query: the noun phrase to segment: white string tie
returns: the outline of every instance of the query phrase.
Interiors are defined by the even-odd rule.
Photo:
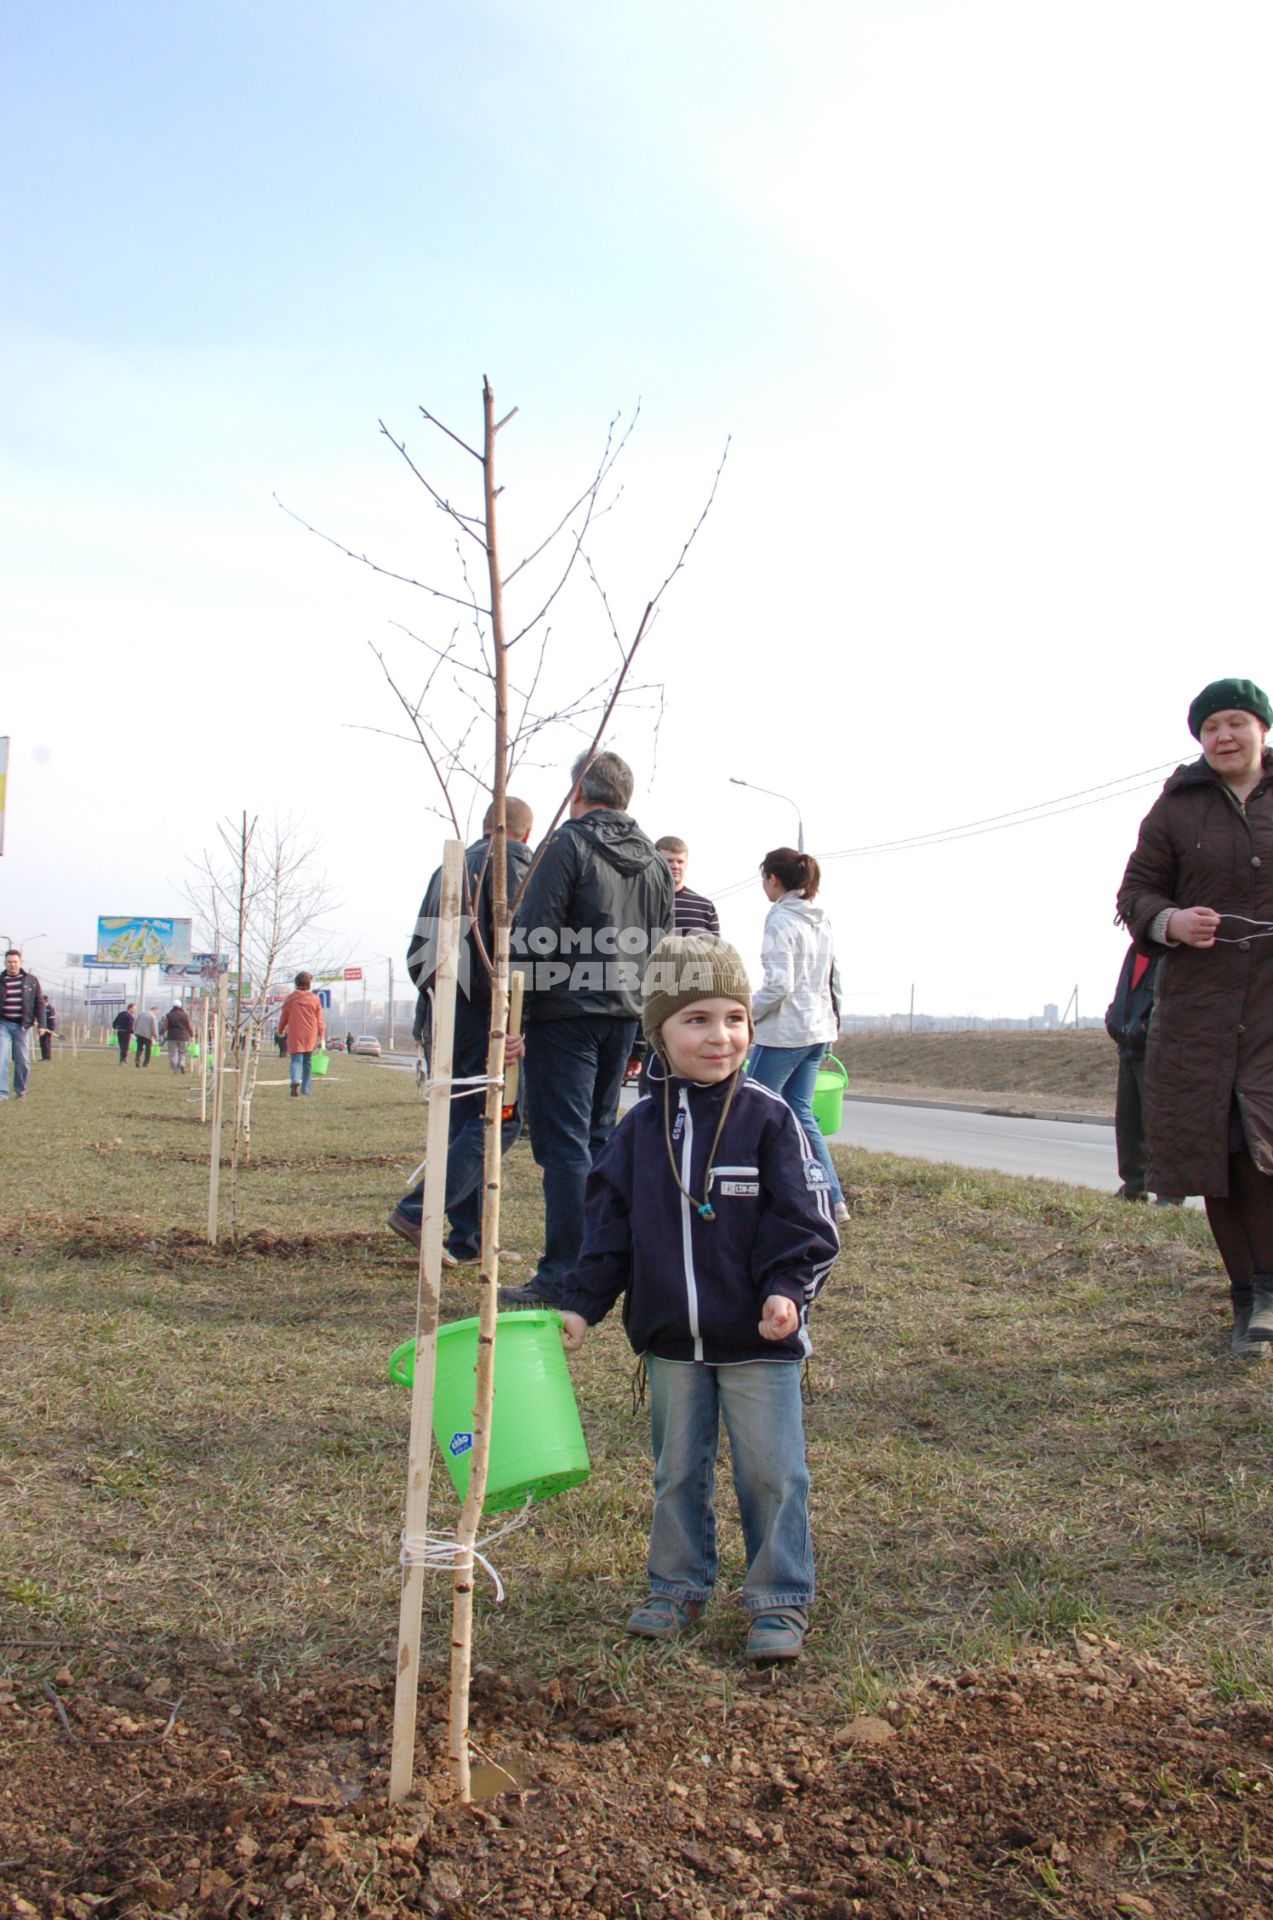
[[[1250,935],[1238,936],[1215,936],[1216,944],[1241,944],[1245,941],[1273,937],[1273,922],[1257,920],[1241,914],[1225,912],[1220,915],[1221,920],[1227,919],[1244,922],[1249,927],[1263,929]]]
[[[470,1550],[451,1535],[429,1531],[422,1536],[403,1534],[399,1558],[401,1566],[440,1571],[454,1569]],[[496,1530],[476,1540],[471,1549],[472,1559],[482,1567],[494,1583],[496,1603],[503,1604],[505,1591],[498,1572],[483,1550],[527,1524],[533,1496],[528,1494],[522,1509]]]

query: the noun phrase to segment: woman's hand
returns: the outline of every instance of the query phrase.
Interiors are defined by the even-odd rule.
[[[1165,930],[1169,940],[1197,948],[1209,948],[1214,946],[1217,932],[1222,916],[1206,906],[1175,910],[1167,922]]]
[[[563,1312],[561,1316],[561,1335],[564,1349],[569,1352],[575,1352],[581,1348],[587,1331],[588,1323],[581,1315],[571,1312]]]
[[[758,1331],[764,1339],[772,1341],[782,1340],[796,1332],[799,1324],[799,1315],[795,1304],[785,1296],[772,1295],[765,1299]]]

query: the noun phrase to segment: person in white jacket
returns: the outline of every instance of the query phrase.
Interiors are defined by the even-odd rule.
[[[783,846],[766,854],[760,868],[762,886],[771,903],[762,940],[763,983],[751,1000],[755,1039],[750,1056],[749,1077],[783,1097],[799,1121],[830,1182],[837,1223],[849,1219],[849,1213],[828,1147],[812,1112],[812,1101],[819,1064],[839,1031],[839,1018],[833,995],[834,954],[831,924],[823,909],[813,904],[820,884],[820,866],[813,856]]]

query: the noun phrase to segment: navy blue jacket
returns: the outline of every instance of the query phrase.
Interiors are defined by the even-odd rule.
[[[623,1293],[625,1329],[634,1351],[670,1360],[715,1364],[798,1360],[810,1352],[806,1315],[840,1248],[828,1181],[794,1115],[781,1097],[745,1078],[739,1082],[714,1158],[711,1222],[700,1218],[674,1178],[666,1144],[663,1078],[620,1121],[593,1168],[587,1186],[584,1239],[578,1266],[565,1285],[561,1306],[595,1325]],[[703,1199],[707,1160],[728,1083],[705,1087],[675,1077],[670,1081],[672,1144],[681,1181],[698,1202]],[[791,1299],[800,1311],[799,1330],[780,1342],[766,1341],[757,1331],[765,1298],[775,1294]]]

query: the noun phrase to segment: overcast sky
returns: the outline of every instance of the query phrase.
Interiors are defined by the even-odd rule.
[[[373,648],[415,689],[426,658],[400,627],[445,643],[458,610],[374,575],[309,535],[278,503],[388,567],[463,593],[449,529],[376,425],[383,418],[445,494],[476,510],[476,466],[420,419],[422,404],[470,441],[480,433],[482,375],[517,416],[500,440],[506,561],[528,552],[594,470],[610,418],[641,413],[590,551],[623,635],[674,563],[731,441],[714,508],[663,604],[638,677],[657,688],[618,720],[612,742],[634,764],[641,825],[691,842],[690,884],[724,890],[797,830],[821,857],[850,1010],[942,1012],[1021,1015],[1069,997],[1102,1010],[1122,956],[1112,900],[1137,825],[1168,765],[1193,754],[1184,712],[1202,683],[1231,672],[1269,684],[1273,279],[1268,240],[1273,19],[1265,0],[932,0],[788,4],[467,0],[223,0],[211,8],[72,0],[3,11],[6,302],[0,329],[4,633],[0,731],[12,737],[0,924],[52,984],[103,913],[180,913],[188,868],[228,814],[290,815],[315,837],[336,895],[324,956],[377,968],[400,957],[442,835],[424,755],[408,743]],[[561,692],[596,680],[614,652],[599,600],[586,585],[558,614],[548,684]],[[1055,817],[914,850],[847,853],[1066,797]],[[515,783],[545,820],[576,737],[556,732]],[[755,882],[722,900],[724,928],[755,966],[764,901]],[[434,711],[450,726],[463,696],[440,684]],[[795,806],[729,785],[731,774],[791,796]]]

